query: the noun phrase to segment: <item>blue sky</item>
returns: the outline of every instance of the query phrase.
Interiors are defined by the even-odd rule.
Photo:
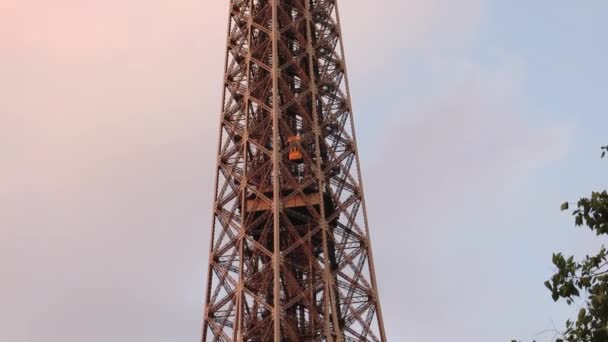
[[[551,253],[559,251],[584,255],[599,244],[589,232],[574,228],[569,214],[559,212],[560,204],[605,187],[605,163],[598,158],[608,122],[606,44],[608,3],[600,1],[520,1],[460,0],[457,6],[450,0],[342,0],[340,7],[381,299],[390,341],[508,341],[512,338],[550,342],[554,332],[538,333],[560,327],[578,308],[553,303],[542,283],[552,274]],[[200,330],[207,253],[226,17],[226,1],[60,1],[10,0],[0,3],[0,152],[4,155],[0,170],[0,267],[2,274],[0,297],[0,340],[61,342],[134,341],[164,342],[197,341]]]

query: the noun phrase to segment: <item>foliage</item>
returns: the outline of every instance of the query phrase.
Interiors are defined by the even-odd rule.
[[[578,298],[583,302],[575,321],[567,320],[563,340],[569,342],[608,342],[608,250],[604,245],[594,256],[586,256],[582,261],[575,261],[573,256],[566,257],[561,253],[554,254],[552,260],[557,271],[545,285],[551,292],[554,301],[565,300],[568,305],[573,305]],[[608,236],[608,192],[593,192],[590,197],[580,199],[573,213],[575,225],[579,227],[586,226],[598,236]],[[606,157],[608,146],[602,146],[602,158]],[[564,203],[560,209],[569,210],[569,203]]]

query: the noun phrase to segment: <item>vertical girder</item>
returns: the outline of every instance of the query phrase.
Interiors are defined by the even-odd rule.
[[[366,214],[336,0],[232,0],[230,7],[216,185],[202,341],[386,341],[377,289]]]

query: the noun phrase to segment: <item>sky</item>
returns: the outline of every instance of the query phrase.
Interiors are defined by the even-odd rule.
[[[578,307],[553,302],[542,283],[552,275],[551,254],[557,251],[584,256],[602,243],[584,229],[575,229],[570,215],[559,211],[560,204],[605,188],[605,164],[599,158],[608,122],[606,46],[608,1],[461,0],[456,7],[452,0],[352,0],[339,2],[380,294],[389,341],[418,341],[550,341]],[[223,67],[228,1],[160,0],[0,0],[0,219],[0,340],[15,342],[125,342],[130,341],[171,342],[196,341],[200,338]]]

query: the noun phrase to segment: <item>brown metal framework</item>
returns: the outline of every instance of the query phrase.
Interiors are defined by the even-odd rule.
[[[202,341],[386,341],[379,301],[367,221],[336,0],[231,0],[230,4],[223,101],[217,165],[217,174]]]

